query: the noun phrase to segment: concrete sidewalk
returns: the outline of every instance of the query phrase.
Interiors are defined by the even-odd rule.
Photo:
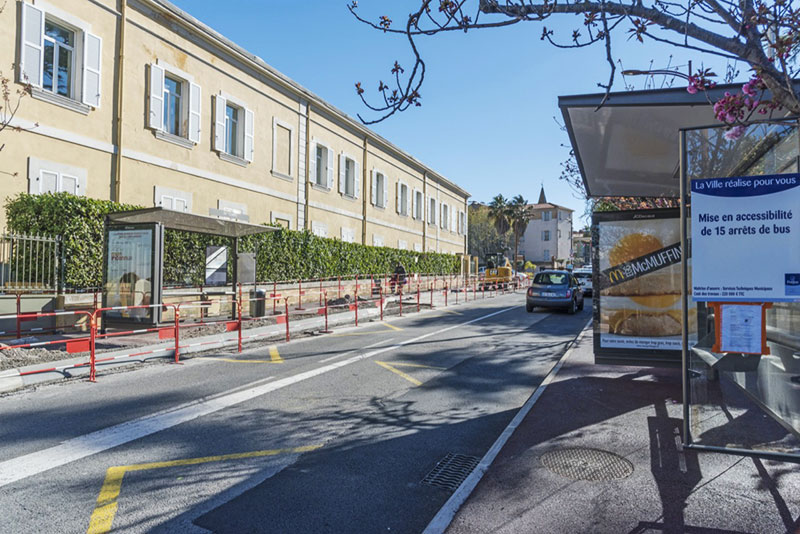
[[[448,534],[501,533],[731,533],[800,533],[800,465],[767,461],[728,455],[682,451],[680,434],[682,425],[681,374],[678,370],[593,365],[592,333],[585,331],[558,373],[498,455],[447,529]],[[605,462],[592,481],[580,479],[595,462]]]

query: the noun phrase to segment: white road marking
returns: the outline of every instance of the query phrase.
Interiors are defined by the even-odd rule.
[[[452,326],[403,341],[397,344],[352,357],[348,359],[260,385],[246,385],[231,392],[224,392],[212,398],[201,399],[74,438],[68,440],[56,446],[0,462],[0,487],[107,450],[246,401],[383,353],[398,349],[405,345],[486,319],[520,307],[516,306],[504,309]]]
[[[444,533],[451,523],[456,513],[471,494],[502,448],[544,392],[546,388],[553,380],[580,340],[592,330],[588,329],[592,323],[591,318],[577,337],[574,338],[569,347],[497,439],[468,477],[464,480],[426,527],[422,534],[439,534]]]
[[[387,343],[393,340],[395,338],[391,338],[380,341],[361,348],[352,350],[336,355],[320,360],[320,363],[325,363],[354,353],[358,351],[358,350],[362,350],[375,347],[382,344]]]

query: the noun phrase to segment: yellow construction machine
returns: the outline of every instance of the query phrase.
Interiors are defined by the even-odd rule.
[[[487,288],[509,287],[515,284],[513,277],[513,273],[512,266],[509,260],[502,252],[487,254],[486,258],[487,262],[485,275],[481,281],[481,286]]]

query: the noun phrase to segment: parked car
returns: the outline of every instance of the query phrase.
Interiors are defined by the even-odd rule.
[[[531,285],[526,294],[526,312],[533,312],[535,307],[559,308],[567,310],[568,313],[573,314],[578,310],[582,310],[584,306],[584,295],[579,283],[573,274],[565,270],[545,270],[538,273],[534,276]]]
[[[584,296],[591,296],[593,292],[592,279],[592,273],[591,268],[587,269],[585,268],[581,268],[574,271],[573,273],[578,281],[581,285],[583,290]]]

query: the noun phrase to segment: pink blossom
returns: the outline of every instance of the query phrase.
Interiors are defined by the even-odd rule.
[[[745,127],[741,125],[738,125],[726,131],[723,137],[727,140],[735,140],[741,137],[745,130]]]

